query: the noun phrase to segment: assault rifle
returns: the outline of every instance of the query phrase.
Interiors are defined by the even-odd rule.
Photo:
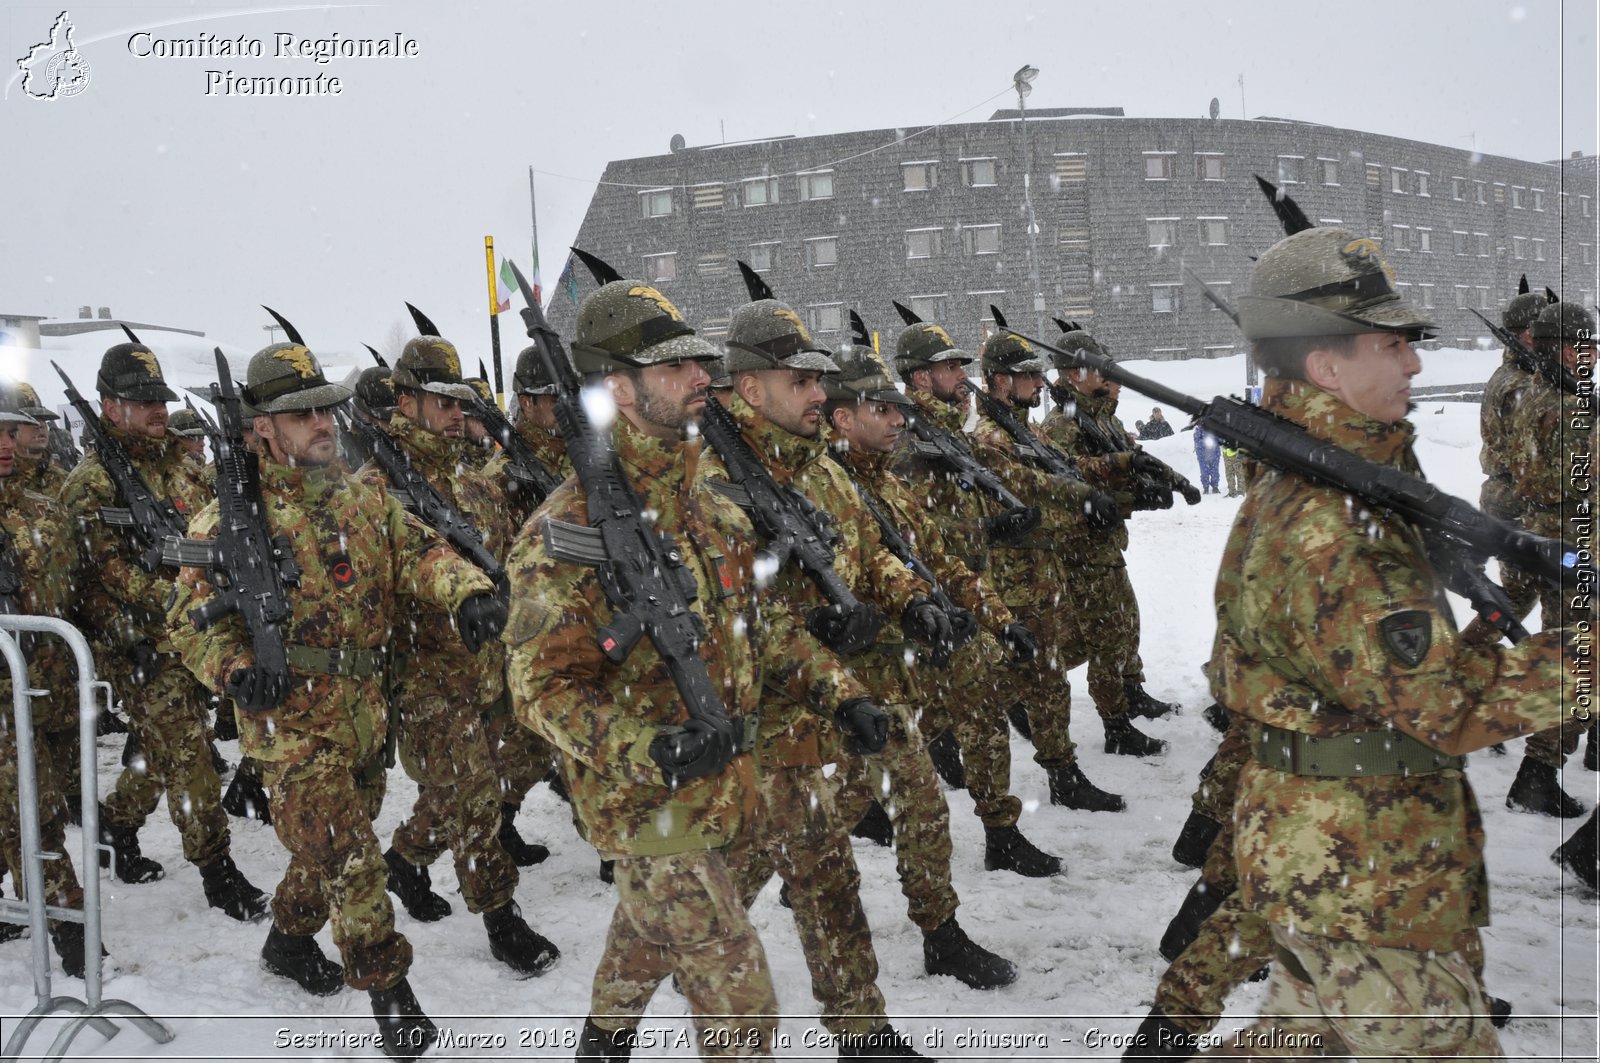
[[[1070,404],[1075,407],[1071,417],[1095,456],[1105,456],[1118,453],[1133,453],[1131,472],[1134,483],[1132,491],[1136,498],[1153,497],[1164,493],[1169,500],[1171,491],[1180,492],[1189,506],[1201,502],[1201,492],[1189,480],[1166,463],[1146,452],[1129,448],[1124,440],[1116,438],[1078,406],[1068,390],[1060,385],[1051,384],[1051,395],[1064,409]],[[1169,501],[1162,508],[1170,506]]]
[[[301,574],[288,536],[272,536],[261,492],[258,456],[244,445],[241,403],[224,356],[219,348],[214,350],[219,380],[215,403],[220,423],[203,420],[216,452],[216,491],[220,516],[212,546],[212,584],[217,594],[187,615],[200,631],[237,612],[250,636],[256,665],[288,684],[288,665],[281,626],[293,613],[285,588],[299,585]]]
[[[74,442],[71,433],[67,429],[51,424],[48,429],[47,438],[47,452],[68,472],[83,460],[83,455]]]
[[[818,509],[812,501],[794,488],[778,484],[742,437],[737,422],[715,396],[708,396],[701,420],[701,433],[721,458],[741,495],[729,494],[748,511],[758,533],[767,541],[759,553],[779,568],[793,559],[832,604],[815,608],[807,617],[807,630],[843,656],[871,647],[885,618],[875,606],[859,601],[833,567],[834,545],[838,540],[832,516]]]
[[[1595,579],[1594,566],[1579,561],[1579,554],[1558,540],[1540,537],[1514,524],[1481,513],[1468,502],[1447,494],[1419,477],[1387,465],[1375,463],[1315,437],[1289,420],[1241,400],[1220,396],[1206,402],[1130,372],[1113,361],[1085,351],[1068,354],[1044,342],[1023,337],[1042,348],[1100,371],[1101,375],[1191,416],[1197,424],[1275,468],[1343,491],[1378,509],[1386,510],[1418,528],[1428,546],[1429,555],[1447,586],[1469,600],[1478,615],[1514,642],[1527,637],[1503,591],[1483,574],[1482,565],[1491,556],[1559,587],[1562,576]]]
[[[976,399],[983,413],[996,423],[1013,439],[1014,449],[1018,456],[1055,476],[1081,482],[1082,478],[1072,460],[1055,447],[1040,440],[1024,422],[1016,417],[1008,407],[982,389],[969,383],[966,388]]]
[[[534,289],[513,265],[514,276],[528,303],[521,312],[527,332],[557,389],[555,417],[587,501],[588,528],[552,519],[545,522],[545,544],[552,557],[594,567],[602,589],[613,610],[611,622],[596,633],[600,649],[611,662],[623,662],[641,638],[646,636],[667,668],[691,718],[712,729],[726,741],[731,757],[737,735],[697,647],[705,637],[702,621],[689,607],[698,594],[695,579],[685,565],[683,551],[642,516],[643,504],[630,483],[606,433],[596,428],[583,408],[579,378],[559,338],[530,294]]]
[[[186,521],[171,500],[158,500],[135,466],[125,447],[106,429],[98,416],[58,364],[51,362],[64,383],[68,400],[83,419],[85,433],[93,442],[97,458],[105,469],[125,507],[101,507],[97,515],[106,525],[127,528],[139,550],[134,560],[146,572],[154,572],[163,565],[210,568],[211,560],[209,545],[186,538]]]
[[[505,471],[520,484],[526,484],[536,492],[540,502],[559,486],[560,480],[543,464],[496,404],[474,399],[467,411],[479,420],[505,451],[508,459]]]
[[[1575,395],[1579,392],[1577,381],[1573,373],[1554,359],[1538,355],[1526,347],[1514,333],[1494,323],[1475,308],[1468,308],[1512,354],[1519,367],[1533,375],[1541,376],[1567,393]]]
[[[438,491],[412,466],[409,458],[388,434],[339,409],[335,415],[340,429],[351,435],[385,474],[391,489],[402,505],[439,533],[457,554],[478,566],[503,592],[508,585],[506,573],[498,560],[485,548],[483,537],[470,518]]]

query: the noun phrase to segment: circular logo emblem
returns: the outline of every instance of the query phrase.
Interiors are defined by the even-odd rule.
[[[331,570],[332,577],[336,583],[342,586],[347,586],[354,578],[353,567],[347,562],[337,562]]]
[[[91,73],[90,65],[80,52],[75,49],[55,53],[48,61],[45,73],[46,91],[51,98],[62,98],[75,96],[81,93],[88,87]]]

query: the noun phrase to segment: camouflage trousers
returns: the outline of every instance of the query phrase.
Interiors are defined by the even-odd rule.
[[[847,832],[834,807],[832,787],[819,766],[774,764],[763,759],[757,770],[757,810],[749,855],[732,868],[742,906],[747,909],[775,871],[789,887],[797,930],[810,972],[813,996],[822,1007],[821,1023],[833,1034],[865,1034],[886,1022],[886,1003],[876,983],[878,965],[869,926],[859,898],[860,877]]]
[[[925,708],[919,722],[924,737],[931,740],[952,729],[961,752],[967,790],[974,802],[976,814],[987,828],[1015,826],[1021,814],[1022,802],[1010,792],[1010,734],[999,688],[1004,676],[1014,669],[994,635],[984,632],[967,648],[958,652],[947,671],[924,667],[916,677]]]
[[[1200,780],[1192,799],[1193,809],[1219,823],[1224,823],[1226,832],[1231,833],[1232,812],[1242,765],[1251,758],[1250,739],[1246,733],[1254,730],[1236,722],[1225,734],[1215,754],[1200,773]]]
[[[492,710],[486,716],[487,736],[498,778],[501,803],[520,807],[527,794],[548,774],[555,762],[554,748],[533,730],[520,724],[512,712]]]
[[[659,983],[674,975],[690,1005],[702,1058],[769,1059],[777,1025],[777,1004],[764,949],[736,889],[730,863],[736,864],[740,856],[727,850],[702,850],[665,856],[618,856],[614,868],[618,900],[593,984],[590,1014],[604,1030],[635,1029]]]
[[[949,810],[926,745],[908,705],[890,704],[883,706],[890,716],[889,742],[880,755],[859,756],[840,751],[837,771],[833,777],[835,806],[842,824],[851,825],[858,822],[875,798],[883,805],[893,824],[897,871],[911,921],[923,930],[934,930],[954,915],[959,902],[951,881],[952,845],[949,826]]]
[[[1272,926],[1271,935],[1276,958],[1261,1019],[1205,1054],[1262,1058],[1352,1056],[1365,1061],[1478,1058],[1498,1058],[1503,1054],[1489,1017],[1480,978],[1463,952],[1428,953],[1326,938]]]
[[[1245,494],[1246,489],[1244,470],[1244,461],[1243,456],[1237,453],[1230,455],[1225,452],[1223,456],[1224,472],[1229,497]]]
[[[1087,659],[1087,684],[1089,694],[1101,719],[1125,719],[1129,710],[1126,684],[1143,682],[1143,668],[1139,652],[1140,618],[1138,604],[1125,565],[1064,564],[1060,566],[1065,592],[1061,606],[1071,611],[1080,653]]]
[[[273,829],[289,854],[289,864],[271,902],[276,927],[291,935],[312,935],[330,921],[348,985],[358,989],[383,989],[395,985],[411,968],[411,944],[395,928],[393,908],[386,889],[387,869],[372,823],[381,807],[386,784],[381,759],[364,769],[353,767],[334,756],[318,755],[309,761],[290,765],[262,761],[263,782],[269,787]]]
[[[66,845],[67,809],[43,733],[35,733],[35,758],[41,850],[60,854],[60,858],[42,861],[46,904],[82,910],[83,904],[82,889]],[[4,708],[7,717],[0,725],[0,858],[11,875],[16,896],[24,899],[26,879],[22,856],[22,827],[20,809],[20,771],[13,724],[10,717],[12,707],[8,696]],[[76,753],[75,740],[71,748]]]
[[[394,831],[392,843],[397,853],[415,866],[430,866],[449,848],[468,911],[478,913],[500,909],[511,901],[519,878],[517,868],[498,841],[500,821],[499,780],[479,707],[435,696],[401,702],[398,744],[400,761],[408,776],[418,784],[418,795],[409,817]]]
[[[1070,766],[1076,762],[1075,745],[1069,734],[1072,693],[1067,673],[1085,661],[1070,608],[1065,599],[1052,597],[1035,605],[1007,604],[1017,620],[1031,630],[1039,643],[1039,654],[1030,665],[1007,670],[998,683],[1002,708],[1020,703],[1025,706],[1035,752],[1034,760],[1048,770]]]
[[[230,836],[227,818],[220,805],[221,788],[207,741],[207,695],[175,655],[163,655],[156,675],[143,687],[128,687],[124,700],[130,730],[141,741],[143,757],[124,769],[104,803],[103,822],[136,830],[143,826],[165,792],[170,818],[181,834],[184,858],[199,867],[229,855]]]

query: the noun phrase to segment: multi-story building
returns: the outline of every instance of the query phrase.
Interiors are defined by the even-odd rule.
[[[1494,316],[1523,276],[1591,304],[1596,291],[1597,159],[1532,162],[1293,120],[1141,119],[1123,117],[1120,108],[998,111],[984,122],[711,145],[608,164],[576,241],[629,275],[653,280],[710,337],[724,332],[732,308],[747,300],[735,260],[760,270],[778,296],[801,310],[824,342],[844,342],[851,308],[885,338],[901,327],[890,300],[897,300],[975,346],[992,326],[991,304],[999,307],[1013,329],[1055,333],[1050,317],[1077,319],[1107,341],[1117,357],[1181,358],[1230,354],[1241,345],[1234,325],[1202,296],[1201,280],[1230,302],[1246,289],[1253,258],[1282,235],[1253,175],[1281,184],[1316,224],[1337,224],[1381,240],[1403,291],[1442,321],[1441,343],[1469,345],[1485,334],[1468,307]],[[569,329],[576,307],[558,283],[550,315],[558,328]]]

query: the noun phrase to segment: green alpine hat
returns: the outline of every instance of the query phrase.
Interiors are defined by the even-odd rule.
[[[1252,274],[1250,293],[1239,298],[1240,326],[1247,339],[1349,335],[1371,332],[1402,332],[1426,339],[1436,332],[1436,324],[1402,298],[1394,287],[1394,274],[1375,239],[1359,238],[1343,228],[1311,227],[1287,237],[1262,254]]]
[[[37,392],[32,385],[25,382],[18,382],[15,386],[17,392],[20,410],[37,422],[51,422],[60,420],[59,415],[44,407]]]
[[[37,425],[37,421],[22,409],[22,401],[19,389],[15,386],[0,384],[0,424]]]
[[[1560,302],[1546,305],[1531,325],[1530,330],[1534,340],[1559,340],[1576,343],[1586,342],[1592,346],[1594,341],[1595,317],[1577,303]]]
[[[798,314],[786,304],[776,299],[759,299],[740,306],[733,312],[725,342],[727,350],[726,366],[730,374],[751,371],[790,369],[831,373],[840,371],[827,349],[816,342]]]
[[[946,361],[968,364],[975,360],[973,355],[957,347],[947,330],[934,323],[921,321],[907,325],[896,338],[894,366],[903,375]]]
[[[255,354],[249,363],[242,398],[251,409],[249,416],[328,409],[351,398],[351,390],[327,380],[318,360],[302,342],[280,342],[268,346]]]
[[[1531,326],[1549,304],[1544,294],[1527,292],[1517,295],[1510,300],[1502,314],[1502,325],[1509,331],[1516,334]]]
[[[367,415],[377,420],[388,422],[397,407],[397,400],[390,381],[393,371],[386,367],[374,366],[363,370],[358,376],[354,392],[356,404]]]
[[[513,377],[513,387],[516,394],[539,395],[552,395],[556,393],[556,384],[545,370],[535,345],[530,345],[519,352]]]
[[[871,347],[851,344],[840,348],[832,359],[840,366],[838,372],[824,377],[823,384],[828,400],[836,402],[884,402],[907,406],[914,405],[896,386],[894,374],[877,356]]]
[[[1048,367],[1047,363],[1030,342],[1011,332],[1000,329],[984,342],[981,352],[981,368],[986,373],[1020,374],[1045,371]]]
[[[570,346],[574,363],[580,373],[612,372],[624,367],[633,368],[688,360],[710,361],[721,357],[721,351],[696,335],[676,306],[656,288],[641,281],[622,279],[609,282],[587,296],[580,303],[574,343]],[[546,380],[541,371],[535,379]]]
[[[143,342],[131,341],[112,346],[104,353],[96,381],[98,393],[133,402],[176,401],[178,396],[165,382],[161,367],[154,353]]]
[[[491,386],[487,380],[480,378],[469,378],[465,382],[474,392],[478,400],[491,405],[495,404],[494,394]]]
[[[205,436],[205,427],[196,413],[191,410],[186,408],[176,411],[169,417],[167,426],[169,433],[186,438],[196,438]]]
[[[435,335],[422,335],[407,341],[394,367],[391,382],[397,392],[401,390],[425,391],[456,398],[464,402],[471,402],[477,397],[476,393],[463,379],[459,354],[451,342]]]
[[[1065,334],[1055,345],[1061,353],[1052,353],[1051,360],[1055,370],[1064,371],[1081,367],[1081,363],[1071,356],[1080,350],[1104,358],[1110,357],[1103,346],[1087,331],[1075,330]]]

